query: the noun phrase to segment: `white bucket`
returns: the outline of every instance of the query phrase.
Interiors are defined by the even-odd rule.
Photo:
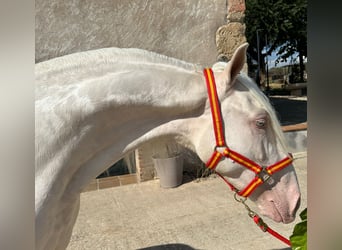
[[[179,154],[173,157],[164,158],[160,158],[153,156],[153,160],[155,168],[157,172],[157,176],[159,177],[160,181],[160,186],[164,188],[171,188],[176,187],[182,184],[183,176],[183,158],[181,154]]]

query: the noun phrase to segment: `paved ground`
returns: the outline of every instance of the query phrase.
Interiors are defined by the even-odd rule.
[[[208,178],[198,182],[194,181],[183,184],[177,188],[169,189],[160,188],[158,180],[83,193],[81,197],[81,207],[79,215],[68,250],[81,249],[118,249],[123,250],[138,249],[143,250],[172,249],[189,250],[193,249],[234,250],[289,249],[286,245],[267,234],[262,232],[247,215],[242,205],[234,201],[231,192],[219,178]],[[302,193],[302,202],[299,211],[303,210],[307,205],[307,191],[306,187],[307,163],[306,153],[296,153],[295,165]],[[287,225],[275,223],[264,217],[266,223],[272,228],[287,237],[291,235],[294,226],[299,220]]]

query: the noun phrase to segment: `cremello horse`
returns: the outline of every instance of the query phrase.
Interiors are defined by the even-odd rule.
[[[36,249],[65,249],[70,239],[73,227],[79,211],[80,194],[90,181],[129,152],[146,142],[159,137],[167,136],[192,149],[205,163],[211,157],[216,144],[205,78],[201,67],[153,53],[135,49],[106,48],[98,50],[72,54],[37,64],[35,69],[36,79],[35,125],[36,131],[35,151],[36,155],[35,181],[36,241]],[[218,96],[221,106],[225,139],[230,148],[259,164],[265,166],[271,165],[287,156],[281,129],[274,112],[266,98],[247,75],[239,74],[245,62],[247,43],[236,50],[230,62],[223,67],[214,67]],[[296,174],[292,164],[273,175],[275,182],[271,185],[266,182],[259,186],[250,197],[258,206],[261,214],[268,216],[277,222],[289,223],[294,220],[300,197]],[[225,176],[238,189],[246,186],[256,174],[230,159],[223,159],[217,164],[216,171]]]

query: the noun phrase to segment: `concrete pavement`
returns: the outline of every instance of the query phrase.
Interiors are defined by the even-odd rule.
[[[208,177],[207,179],[185,183],[176,188],[168,189],[160,188],[158,180],[82,193],[81,198],[81,207],[68,250],[92,249],[108,249],[119,250],[142,249],[146,250],[173,249],[188,250],[192,249],[235,250],[290,249],[285,244],[260,230],[248,215],[243,206],[234,200],[232,193],[220,178]],[[295,154],[295,165],[302,194],[302,200],[298,215],[307,205],[307,190],[306,186],[307,166],[306,152]],[[267,218],[262,218],[270,227],[288,238],[292,233],[294,225],[300,221],[299,215],[294,222],[286,225],[275,223]],[[248,202],[251,208],[256,208],[252,203]]]

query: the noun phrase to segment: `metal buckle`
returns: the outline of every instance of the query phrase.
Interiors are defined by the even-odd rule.
[[[263,220],[260,216],[256,215],[258,219],[256,223],[263,232],[266,232],[268,230],[268,226]]]
[[[247,211],[249,216],[252,218],[256,215],[258,215],[245,203],[247,199],[247,197],[243,197],[239,196],[241,198],[239,198],[236,196],[238,195],[236,191],[234,194],[234,199],[238,202],[244,205],[244,206]]]
[[[274,183],[274,179],[272,177],[265,169],[265,167],[256,175],[264,182],[266,182],[271,185]]]

